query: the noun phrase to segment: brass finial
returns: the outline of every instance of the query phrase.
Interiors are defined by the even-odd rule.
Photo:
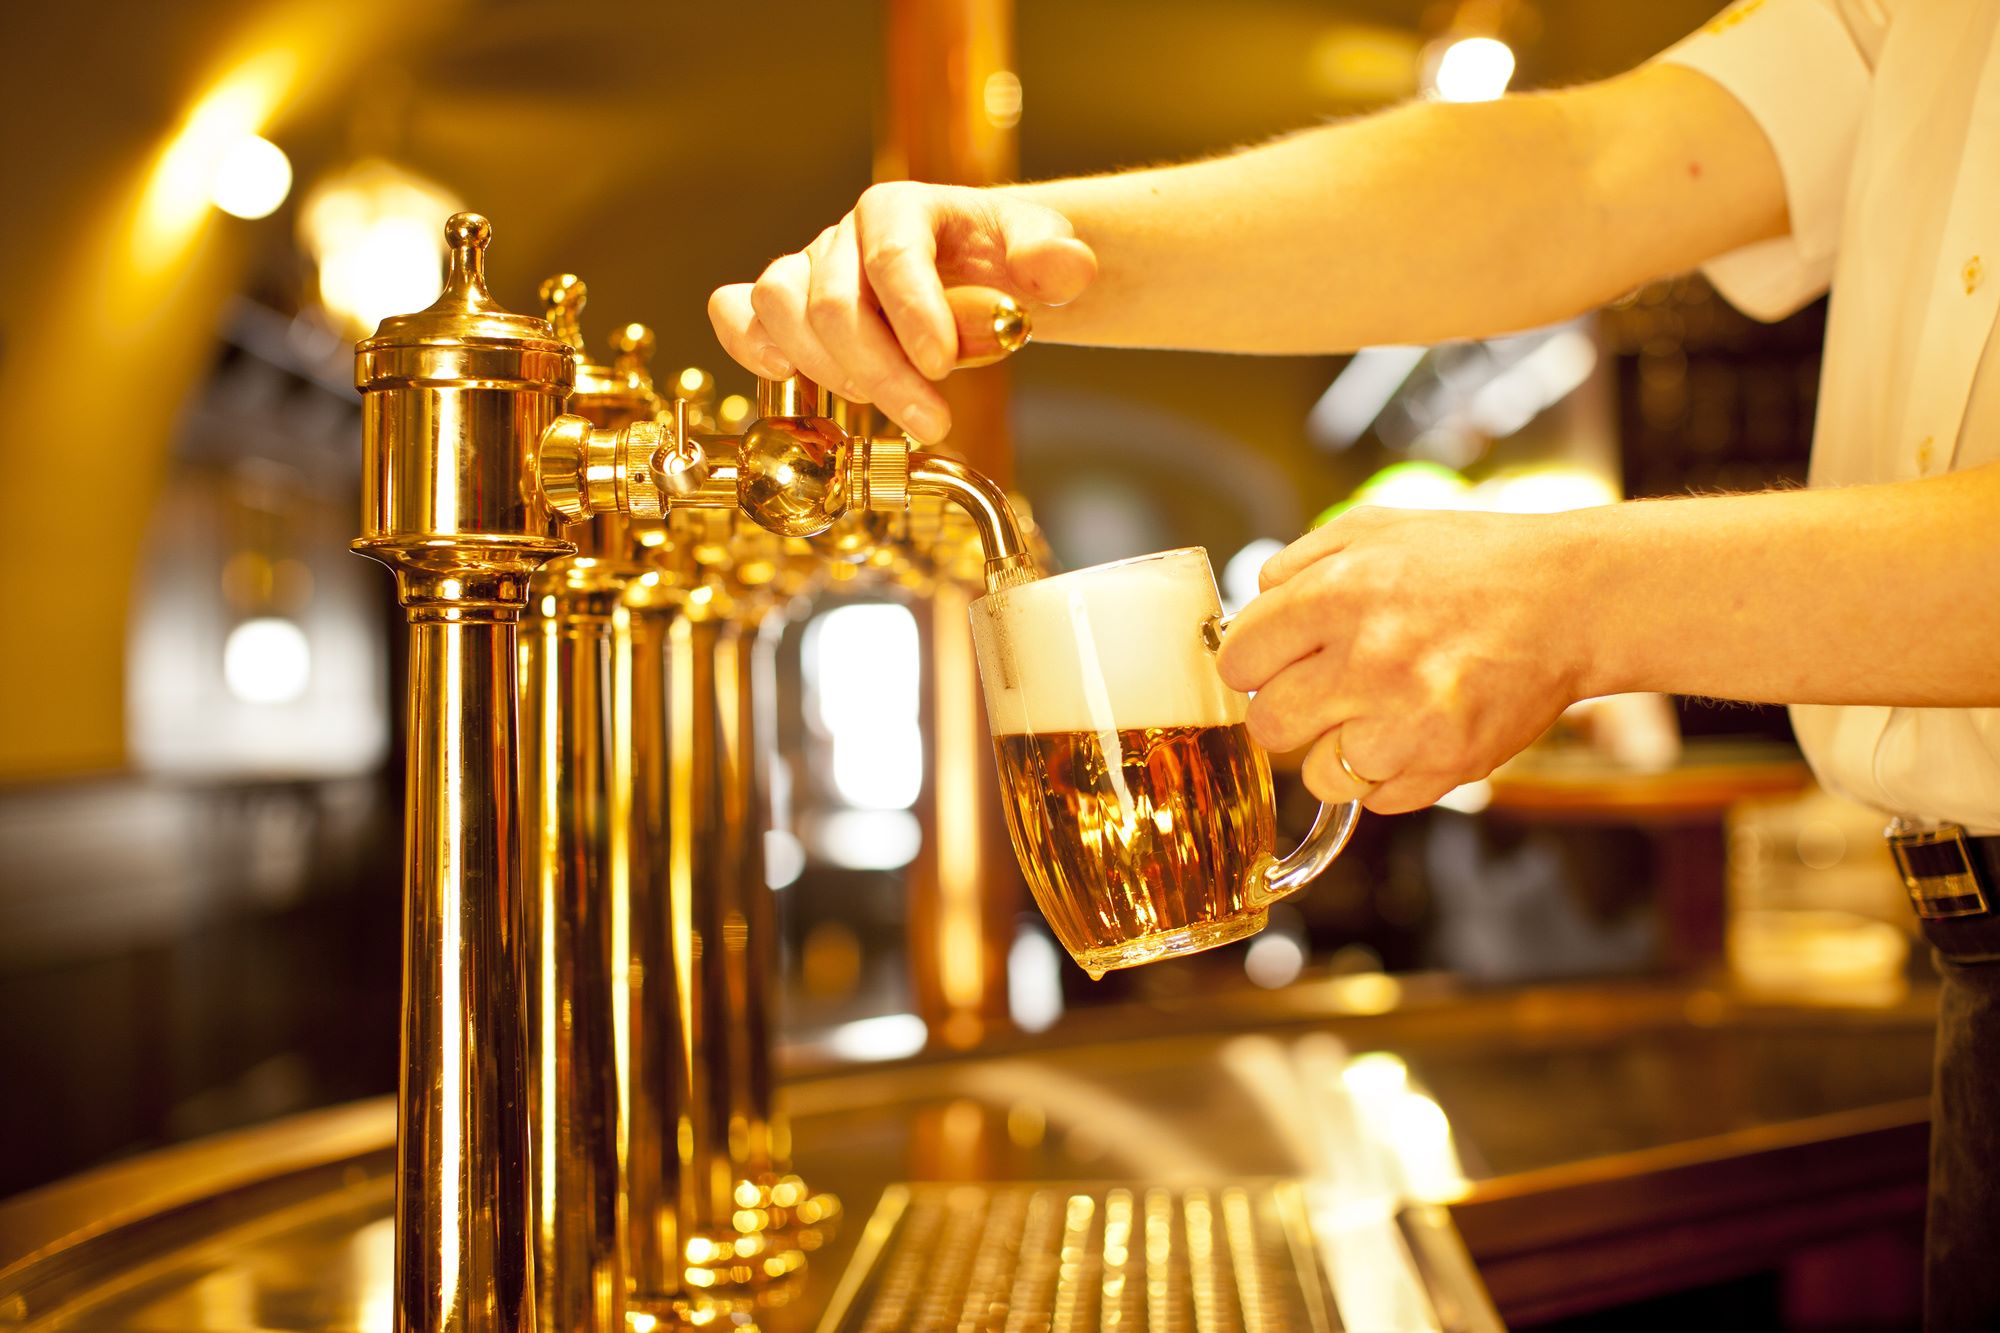
[[[539,296],[545,307],[547,319],[557,339],[569,345],[581,357],[583,353],[580,316],[587,301],[587,287],[576,274],[564,273],[546,279],[539,288]]]
[[[492,223],[482,215],[470,212],[461,212],[451,216],[446,223],[445,234],[450,250],[449,268],[443,292],[433,309],[446,307],[474,311],[498,308],[487,288],[483,265],[485,251],[492,237]]]

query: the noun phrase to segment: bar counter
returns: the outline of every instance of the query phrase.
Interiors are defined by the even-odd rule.
[[[885,1187],[899,1181],[1095,1181],[1186,1186],[1312,1175],[1321,1169],[1284,1113],[1279,1075],[1301,1041],[1394,1053],[1447,1114],[1468,1182],[1449,1209],[1500,1313],[1510,1325],[1569,1315],[1783,1266],[1806,1248],[1921,1227],[1934,996],[1921,988],[1893,1006],[1851,1010],[1761,1003],[1719,984],[1644,982],[1469,990],[1439,978],[1368,975],[1311,979],[1279,991],[1115,1006],[1073,1014],[1048,1033],[991,1043],[972,1054],[858,1064],[811,1046],[785,1051],[797,1160],[809,1179],[843,1198],[846,1214],[814,1255],[803,1283],[758,1318],[773,1333],[818,1326]],[[377,1330],[389,1327],[394,1104],[386,1098],[315,1113],[117,1163],[0,1204],[0,1328]]]

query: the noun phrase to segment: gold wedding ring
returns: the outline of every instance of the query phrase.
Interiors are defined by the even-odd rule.
[[[1336,728],[1333,735],[1334,757],[1338,765],[1350,780],[1370,790],[1380,786],[1382,781],[1367,778],[1358,772],[1346,757],[1341,744],[1342,728]]]

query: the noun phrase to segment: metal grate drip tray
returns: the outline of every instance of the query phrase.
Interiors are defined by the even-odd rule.
[[[1409,1285],[1383,1323],[1380,1293],[1367,1295],[1368,1317],[1350,1325],[1356,1307],[1336,1290],[1336,1280],[1377,1281],[1379,1262],[1357,1274],[1316,1234],[1308,1189],[1297,1181],[1275,1181],[1200,1188],[1104,1184],[925,1184],[892,1186],[884,1193],[819,1333],[1269,1333],[1338,1333],[1349,1328],[1447,1332],[1500,1328],[1457,1244],[1411,1235],[1409,1219],[1381,1218]]]

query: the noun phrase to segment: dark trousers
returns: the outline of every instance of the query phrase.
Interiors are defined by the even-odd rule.
[[[1940,953],[1936,960],[1943,982],[1936,1048],[1925,1259],[1925,1327],[1932,1333],[1957,1333],[1961,1330],[2000,1330],[2000,961],[1956,962]]]

